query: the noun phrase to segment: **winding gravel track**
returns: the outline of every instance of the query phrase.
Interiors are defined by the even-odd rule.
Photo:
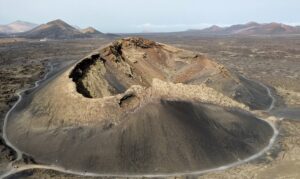
[[[265,111],[270,112],[274,107],[276,102],[276,98],[272,95],[270,88],[266,86],[266,85],[261,82],[259,82],[260,85],[264,87],[267,91],[268,95],[272,100],[270,105],[268,109]]]
[[[27,91],[32,90],[38,87],[41,82],[47,79],[48,75],[53,71],[53,65],[50,63],[48,63],[48,71],[44,76],[43,78],[35,82],[34,86],[30,88],[22,90],[16,93],[16,94],[18,97],[18,99],[12,107],[6,114],[4,119],[3,130],[3,136],[2,136],[8,146],[12,148],[17,154],[16,162],[22,158],[22,151],[21,151],[10,142],[7,136],[6,131],[8,117],[10,114],[21,101],[23,99],[22,95]]]

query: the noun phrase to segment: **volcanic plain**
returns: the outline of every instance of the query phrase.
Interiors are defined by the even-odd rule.
[[[24,158],[13,166],[20,167],[30,164],[57,165],[67,170],[110,175],[176,174],[180,177],[186,177],[191,172],[221,167],[247,158],[254,155],[268,145],[274,132],[269,122],[274,123],[279,130],[279,136],[271,149],[256,160],[219,172],[214,172],[192,176],[203,178],[239,178],[298,177],[295,167],[300,163],[296,153],[299,149],[298,113],[300,97],[299,92],[299,39],[287,37],[268,38],[258,37],[198,37],[188,38],[160,36],[146,36],[149,40],[138,38],[125,38],[113,41],[101,39],[54,41],[44,42],[22,39],[1,39],[1,101],[2,118],[17,99],[14,95],[16,91],[29,87],[49,71],[49,66],[59,69],[35,90],[27,94],[11,116],[7,125],[7,135],[12,144],[26,154]],[[8,176],[33,178],[50,177],[75,178],[82,177],[50,170],[30,168]],[[1,166],[3,173],[7,170],[7,164],[18,156],[3,140]]]

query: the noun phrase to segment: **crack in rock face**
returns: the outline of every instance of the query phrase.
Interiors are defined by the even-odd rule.
[[[125,38],[112,43],[88,56],[43,84],[30,94],[26,95],[9,117],[7,125],[7,135],[13,144],[31,157],[27,161],[60,166],[72,170],[103,174],[133,174],[176,173],[208,169],[221,166],[244,159],[256,153],[267,146],[273,133],[272,127],[267,123],[255,117],[249,112],[249,108],[263,108],[267,100],[255,101],[255,96],[263,95],[264,91],[255,83],[235,75],[222,66],[202,55],[163,44],[140,38]]]

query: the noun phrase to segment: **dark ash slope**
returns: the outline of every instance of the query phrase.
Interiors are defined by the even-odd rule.
[[[109,123],[102,125],[96,125],[88,127],[57,128],[51,129],[44,128],[37,130],[26,125],[15,123],[12,128],[8,129],[10,139],[17,144],[20,149],[33,156],[36,161],[42,163],[59,165],[68,169],[106,174],[147,174],[181,172],[200,170],[221,166],[245,158],[257,152],[267,145],[272,134],[272,129],[267,123],[241,111],[226,109],[213,105],[182,101],[176,101],[162,100],[157,103],[150,103],[133,113],[128,113],[120,124],[116,125]],[[18,130],[14,130],[17,126]]]

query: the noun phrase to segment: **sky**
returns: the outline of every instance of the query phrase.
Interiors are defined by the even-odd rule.
[[[117,33],[148,32],[158,32],[181,31],[189,29],[199,29],[213,25],[227,26],[234,24],[246,23],[252,21],[263,23],[273,22],[277,22],[295,25],[300,25],[300,0],[208,0],[204,1],[200,0],[0,0],[0,24],[7,24],[17,20],[21,20],[41,24],[57,19],[61,19],[70,24],[78,26],[82,28],[92,26],[103,32]]]

